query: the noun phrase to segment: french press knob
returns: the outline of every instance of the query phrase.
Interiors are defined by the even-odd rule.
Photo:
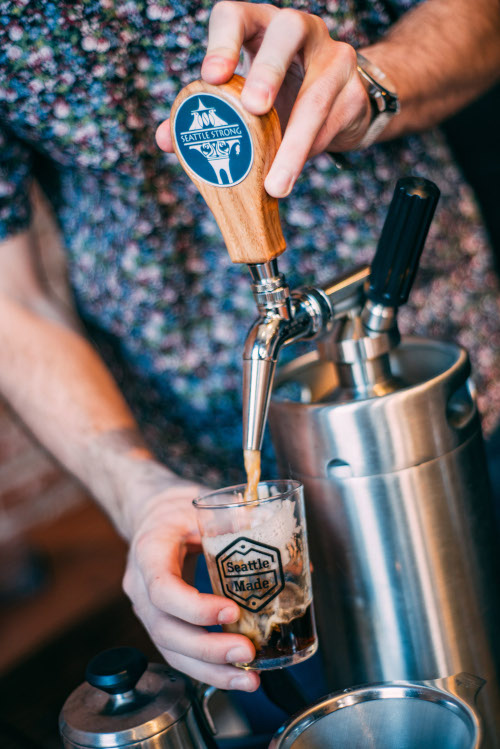
[[[200,714],[189,680],[166,665],[148,664],[144,654],[132,647],[120,647],[101,652],[90,661],[86,670],[86,682],[79,686],[67,699],[62,709],[59,720],[59,728],[64,747],[75,749],[102,747],[110,749],[139,746],[144,749],[214,749],[216,745]]]

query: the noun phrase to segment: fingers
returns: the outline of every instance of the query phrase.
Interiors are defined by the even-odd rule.
[[[318,16],[291,9],[280,9],[268,4],[223,1],[215,5],[211,15],[207,53],[202,68],[202,76],[208,83],[219,84],[228,81],[237,66],[242,46],[255,55],[241,95],[242,104],[251,114],[262,115],[275,105],[283,122],[288,121],[282,142],[265,182],[266,191],[273,197],[284,197],[290,193],[307,159],[325,149],[350,150],[360,141],[369,124],[371,112],[368,97],[357,75],[356,54],[350,45],[333,41],[324,22]],[[168,120],[157,129],[157,142],[163,150],[172,151]]]
[[[255,656],[255,649],[250,640],[242,635],[218,632],[210,632],[154,610],[151,606],[147,611],[139,613],[151,636],[157,646],[206,663],[219,664],[249,663]]]
[[[136,571],[129,567],[124,584],[124,589],[132,600],[135,613],[140,618],[156,646],[171,665],[189,675],[221,688],[252,691],[258,687],[260,681],[255,673],[248,678],[241,670],[226,664],[250,662],[255,656],[255,648],[249,639],[241,635],[228,633],[210,632],[159,611],[152,603],[143,579]]]
[[[250,70],[240,99],[248,111],[257,115],[265,114],[273,104],[297,51],[302,48],[306,41],[309,31],[310,22],[308,15],[290,10],[284,10],[272,17]]]
[[[201,662],[189,657],[173,652],[169,650],[160,648],[160,652],[170,665],[191,677],[200,681],[217,687],[221,689],[234,689],[251,692],[255,691],[259,687],[260,681],[257,672],[251,671],[244,671],[235,667],[209,664]]]
[[[314,83],[309,83],[315,74],[311,71],[306,77],[290,116],[280,147],[265,181],[266,192],[275,197],[284,197],[290,193],[309,155],[318,133],[329,116],[335,98],[341,89],[342,83],[335,79],[328,81],[326,76],[314,79]]]
[[[250,662],[255,656],[255,648],[248,638],[239,634],[215,632],[208,632],[204,629],[158,610],[151,601],[146,588],[143,582],[138,581],[133,598],[134,608],[137,615],[143,622],[155,643],[159,647],[210,663],[221,664]]]
[[[215,4],[210,17],[207,50],[202,66],[201,75],[206,82],[216,85],[226,82],[231,78],[238,64],[243,43],[249,33],[251,34],[255,27],[253,20],[255,14],[250,14],[245,24],[245,18],[239,6],[251,5],[247,3],[239,3],[236,7],[234,3],[223,1]],[[170,121],[168,118],[158,126],[156,133],[156,141],[160,149],[170,153],[174,151],[170,131]]]
[[[164,151],[172,153],[174,151],[171,137],[170,128],[170,118],[161,123],[157,129],[155,135],[156,141],[160,149]]]
[[[150,601],[159,610],[192,624],[206,626],[237,621],[240,612],[237,604],[224,597],[210,594],[202,594],[183,580],[181,576],[185,553],[179,540],[160,533],[146,533],[136,541],[133,549],[134,559],[144,580]],[[132,578],[126,575],[124,579],[125,592],[129,595],[129,588],[133,588]],[[134,590],[130,591],[133,597]]]
[[[161,615],[148,629],[156,645],[177,653],[206,663],[219,664],[249,663],[255,656],[255,649],[250,640],[242,635],[217,632],[210,632],[167,616]]]
[[[228,81],[234,72],[239,60],[241,49],[245,35],[245,25],[243,17],[238,8],[227,2],[220,2],[215,5],[210,16],[208,34],[207,51],[203,62],[201,71],[203,79],[215,85]]]
[[[318,16],[291,9],[279,9],[269,5],[225,1],[215,6],[211,16],[208,48],[202,72],[204,79],[213,83],[220,83],[228,79],[235,69],[242,46],[254,56],[241,97],[243,106],[252,114],[263,115],[275,104],[284,122],[290,115],[281,146],[265,182],[266,192],[275,197],[283,197],[289,194],[308,157],[332,145],[340,150],[349,150],[360,141],[369,123],[370,111],[368,97],[357,76],[356,53],[350,45],[332,40],[324,22]]]
[[[355,51],[347,45],[332,42],[328,56],[324,53],[318,56],[308,68],[302,85],[292,110],[280,147],[265,181],[265,187],[268,193],[275,197],[283,197],[289,194],[308,157],[325,149],[335,137],[364,111],[366,94],[361,90],[361,97],[355,99],[352,106],[335,106],[346,88],[355,69]],[[322,132],[322,139],[317,138]]]
[[[276,9],[271,6],[241,2],[235,3],[224,0],[215,5],[211,13],[209,24],[209,31],[206,55],[202,67],[202,76],[205,81],[217,85],[228,81],[234,73],[239,61],[243,44],[257,35],[268,23],[270,18]]]
[[[270,6],[242,2],[234,3],[223,0],[214,6],[210,17],[207,50],[201,69],[202,78],[207,82],[216,85],[226,82],[231,78],[238,64],[243,44],[257,35],[261,29],[268,25],[269,19],[277,9]],[[168,118],[158,128],[156,132],[156,142],[163,151],[174,152],[170,131],[170,122]]]
[[[163,575],[147,582],[148,593],[152,604],[158,609],[192,624],[206,626],[236,622],[240,614],[237,605],[230,602],[227,598],[210,594],[203,594],[176,576],[163,573]]]

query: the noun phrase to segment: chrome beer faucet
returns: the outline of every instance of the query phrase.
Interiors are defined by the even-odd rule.
[[[171,130],[174,147],[182,166],[196,185],[214,214],[233,262],[248,264],[259,316],[251,328],[245,343],[243,357],[243,448],[249,450],[261,449],[278,356],[282,347],[298,340],[317,339],[321,356],[334,363],[340,384],[350,388],[354,397],[368,397],[392,391],[394,382],[390,369],[389,352],[400,341],[396,321],[397,307],[407,299],[439,193],[434,184],[411,177],[398,183],[372,267],[359,268],[319,288],[306,288],[291,292],[283,274],[279,272],[277,259],[286,246],[281,227],[277,200],[266,193],[263,183],[281,142],[280,124],[275,109],[260,117],[248,113],[239,102],[244,79],[235,75],[226,85],[214,86],[201,80],[189,84],[176,98],[171,113]]]
[[[292,304],[289,287],[283,274],[278,271],[277,259],[265,263],[248,265],[252,279],[252,290],[258,308],[259,316],[248,333],[243,352],[243,448],[247,450],[260,450],[263,436],[278,354],[282,346],[288,342],[293,334],[292,328],[299,330]]]
[[[361,267],[318,288],[305,288],[291,292],[283,274],[279,273],[276,260],[249,266],[252,277],[252,287],[259,314],[246,339],[243,357],[243,449],[257,450],[261,448],[277,361],[281,348],[295,341],[317,339],[321,358],[331,361],[335,366],[339,383],[354,399],[379,396],[393,391],[398,383],[392,372],[389,353],[401,340],[397,324],[397,308],[407,301],[439,195],[438,187],[427,180],[411,177],[398,181],[372,265]]]
[[[329,330],[335,319],[346,310],[359,307],[363,285],[369,273],[369,267],[360,268],[322,288],[303,288],[291,293],[283,274],[278,271],[277,260],[262,264],[248,265],[253,280],[252,289],[259,312],[259,316],[249,331],[244,347],[243,360],[243,448],[249,450],[261,450],[262,442],[277,361],[281,348],[298,340],[312,339]]]

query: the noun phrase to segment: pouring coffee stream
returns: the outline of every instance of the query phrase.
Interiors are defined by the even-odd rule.
[[[399,341],[395,312],[398,306],[407,300],[439,195],[439,189],[426,179],[408,178],[398,182],[372,267],[359,268],[320,288],[308,288],[291,292],[284,275],[279,272],[277,259],[286,247],[280,223],[277,200],[265,192],[264,181],[281,141],[280,122],[274,109],[264,116],[255,116],[246,111],[239,100],[245,79],[235,75],[228,83],[217,86],[198,80],[185,87],[175,100],[171,114],[172,141],[181,165],[198,188],[216,219],[233,263],[247,263],[251,276],[251,286],[259,315],[248,333],[243,354],[243,451],[248,480],[245,499],[256,499],[260,473],[260,454],[279,351],[294,341],[331,336],[319,344],[324,357],[335,361],[341,377],[347,377],[359,392],[368,395],[375,389],[378,395],[385,388],[390,392],[391,377],[388,353]]]

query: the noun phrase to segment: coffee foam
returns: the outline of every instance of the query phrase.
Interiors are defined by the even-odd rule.
[[[238,523],[240,527],[238,531],[233,533],[226,533],[215,536],[203,536],[202,542],[205,553],[214,557],[223,549],[243,535],[255,541],[279,548],[282,556],[282,561],[284,565],[288,564],[290,557],[287,547],[299,529],[294,513],[294,502],[288,499],[281,500],[281,506],[276,510],[277,502],[255,506],[233,508],[230,513],[238,513]]]

